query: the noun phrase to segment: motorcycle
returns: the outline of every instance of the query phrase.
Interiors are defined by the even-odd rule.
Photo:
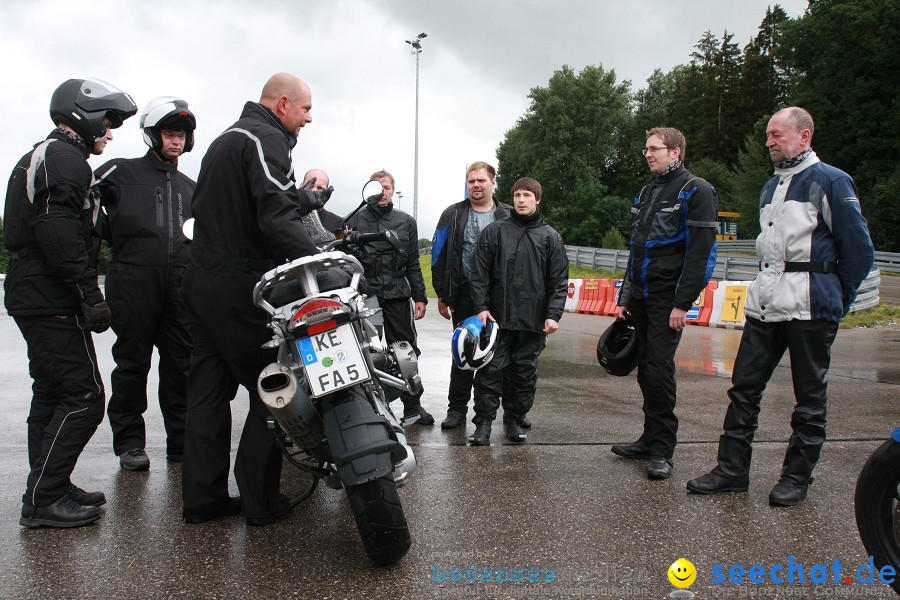
[[[403,431],[404,422],[396,418],[388,404],[402,392],[417,394],[421,389],[416,353],[408,342],[385,344],[376,297],[366,295],[362,264],[353,254],[369,243],[383,252],[397,252],[401,244],[393,231],[369,234],[348,231],[346,222],[365,205],[377,202],[383,191],[379,182],[368,182],[363,189],[363,201],[344,221],[344,228],[333,241],[325,241],[321,230],[312,236],[322,251],[318,254],[297,259],[266,272],[252,291],[255,304],[269,313],[273,338],[264,347],[278,349],[277,361],[267,366],[258,377],[258,393],[273,417],[269,424],[288,461],[311,477],[310,488],[292,503],[296,505],[311,496],[320,479],[333,489],[345,489],[365,551],[374,564],[391,565],[404,556],[412,544],[409,529],[397,491],[416,470],[416,459]]]
[[[900,565],[900,426],[892,431],[891,438],[875,450],[864,465],[857,480],[854,502],[857,525],[861,539],[866,550],[873,558],[877,570],[889,564],[897,570]],[[900,574],[889,585],[900,595]]]

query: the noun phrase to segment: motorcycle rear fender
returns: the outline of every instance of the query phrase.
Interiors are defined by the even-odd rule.
[[[381,415],[377,414],[369,403],[361,399],[354,399],[334,406],[323,417],[325,432],[335,465],[342,483],[346,486],[358,485],[391,474],[393,469],[394,455],[400,460],[405,457],[406,452],[402,445],[392,438],[388,421]]]

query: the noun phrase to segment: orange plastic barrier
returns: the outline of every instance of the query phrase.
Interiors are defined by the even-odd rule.
[[[602,310],[606,303],[608,294],[610,289],[609,280],[601,279],[585,279],[583,282],[579,301],[576,310],[577,313],[592,314],[602,314]]]
[[[617,312],[617,303],[618,295],[622,285],[622,280],[610,280],[610,288],[607,299],[601,314],[608,316],[615,316]]]
[[[576,309],[576,313],[589,313],[588,309],[595,301],[599,287],[599,280],[595,279],[585,279],[582,281],[581,290],[579,296],[579,300]]]
[[[696,324],[702,326],[709,326],[709,324],[713,310],[714,300],[714,294],[719,284],[715,281],[710,281],[702,293],[701,309]]]

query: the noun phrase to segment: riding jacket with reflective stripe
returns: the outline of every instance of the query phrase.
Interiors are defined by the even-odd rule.
[[[190,265],[205,271],[231,271],[238,270],[265,271],[283,261],[313,254],[318,252],[301,219],[301,215],[310,212],[311,207],[303,204],[306,198],[296,187],[290,152],[296,140],[270,109],[256,102],[247,102],[239,120],[213,141],[203,159],[193,199],[194,236],[190,249]],[[242,269],[241,265],[253,265]]]
[[[81,313],[81,303],[95,304],[104,300],[97,281],[96,262],[99,240],[95,227],[99,208],[89,190],[93,175],[87,161],[88,149],[57,130],[22,157],[10,176],[6,198],[4,218],[4,244],[10,252],[8,273],[4,283],[6,308],[11,316],[28,316]]]

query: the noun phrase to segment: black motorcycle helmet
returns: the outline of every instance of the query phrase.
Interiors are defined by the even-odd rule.
[[[184,153],[190,152],[194,145],[194,131],[196,127],[196,119],[187,101],[173,96],[163,96],[150,101],[140,115],[139,123],[145,143],[159,154],[162,148],[162,141],[160,130],[167,129],[185,132]]]
[[[626,319],[616,319],[604,332],[599,339],[597,347],[597,357],[600,364],[610,375],[621,376],[627,376],[636,368],[638,360],[638,349],[636,332],[631,317],[626,312]]]
[[[104,138],[108,129],[103,118],[109,118],[112,128],[119,128],[125,120],[137,113],[137,106],[129,95],[109,84],[97,79],[70,79],[59,86],[52,95],[50,105],[50,116],[54,123],[64,123],[73,129],[89,145]]]

